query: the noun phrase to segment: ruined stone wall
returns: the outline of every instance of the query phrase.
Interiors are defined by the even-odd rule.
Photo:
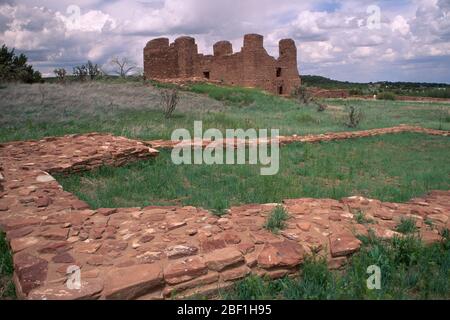
[[[259,88],[273,93],[286,95],[291,93],[295,87],[301,83],[297,65],[297,49],[294,41],[290,39],[281,40],[279,44],[279,58],[276,59],[268,54],[263,45],[263,36],[256,34],[249,34],[244,36],[244,44],[240,52],[233,53],[232,44],[227,41],[220,41],[213,46],[214,55],[199,54],[195,39],[188,37],[177,38],[174,43],[170,44],[167,38],[154,39],[148,43],[144,50],[144,71],[146,78],[160,80],[201,78],[207,81],[213,81],[225,84]]]

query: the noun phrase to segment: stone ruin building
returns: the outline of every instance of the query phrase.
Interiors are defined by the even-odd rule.
[[[284,95],[290,95],[295,88],[301,84],[297,63],[297,49],[295,43],[292,39],[284,39],[279,42],[279,58],[277,59],[269,55],[263,46],[263,36],[256,34],[246,34],[244,38],[244,44],[240,52],[233,53],[232,44],[228,41],[221,41],[216,43],[213,48],[214,54],[210,55],[199,54],[197,45],[193,37],[180,37],[170,44],[168,38],[160,38],[149,41],[144,49],[144,73],[146,78],[163,81],[176,80],[202,79],[206,81],[246,87],[256,87],[275,94]]]

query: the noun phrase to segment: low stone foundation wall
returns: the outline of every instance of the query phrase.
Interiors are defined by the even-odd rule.
[[[359,197],[344,198],[339,201],[328,199],[286,199],[283,204],[290,215],[286,229],[276,236],[262,227],[276,204],[257,204],[232,207],[227,215],[218,217],[201,208],[187,207],[104,208],[93,210],[84,202],[62,188],[49,173],[70,173],[88,170],[103,165],[119,166],[126,163],[156,156],[158,152],[148,146],[160,147],[168,144],[159,142],[141,142],[109,135],[91,134],[50,138],[37,141],[15,142],[0,145],[0,228],[6,232],[13,253],[15,282],[18,296],[24,299],[163,299],[172,297],[183,298],[199,294],[210,296],[250,274],[279,278],[290,274],[296,275],[306,255],[314,252],[326,256],[331,269],[341,268],[352,253],[357,252],[361,244],[356,235],[366,234],[371,230],[380,238],[390,238],[399,235],[394,229],[404,216],[414,218],[422,238],[429,243],[440,240],[439,230],[450,227],[450,191],[435,191],[424,197],[404,204],[383,202]],[[358,132],[340,133],[302,137],[283,137],[284,144],[296,141],[308,142],[369,136],[376,134],[406,131],[405,127]],[[81,289],[70,289],[67,284],[75,267],[80,269]],[[358,224],[354,213],[362,211],[375,222],[369,225]],[[449,133],[409,127],[412,131],[444,135]]]

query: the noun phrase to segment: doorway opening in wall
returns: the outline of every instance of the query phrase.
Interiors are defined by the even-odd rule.
[[[284,86],[279,86],[278,89],[278,94],[281,95],[284,93],[283,90],[284,92],[283,87]]]
[[[209,79],[210,79],[210,72],[209,71],[205,71],[203,72],[204,78]]]
[[[281,77],[282,69],[283,68],[277,68],[276,71],[276,77]]]

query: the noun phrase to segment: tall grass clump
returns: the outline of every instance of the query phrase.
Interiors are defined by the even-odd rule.
[[[280,230],[284,229],[286,225],[286,221],[289,217],[288,213],[282,205],[278,205],[269,215],[265,225],[265,228],[273,233],[279,233]]]
[[[11,299],[15,297],[15,293],[14,286],[12,279],[13,271],[13,264],[11,252],[7,242],[4,234],[0,232],[0,300],[5,299]]]

